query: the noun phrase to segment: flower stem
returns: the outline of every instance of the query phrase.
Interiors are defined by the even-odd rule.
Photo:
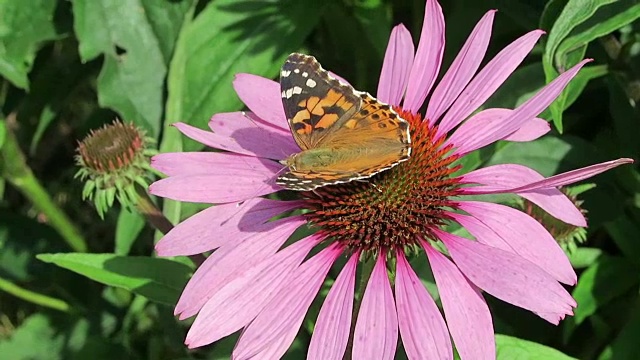
[[[138,197],[136,205],[138,210],[147,220],[153,227],[164,234],[166,234],[173,228],[173,224],[169,221],[153,202],[146,191],[140,188],[140,186],[136,186]]]
[[[62,237],[75,252],[86,252],[88,248],[85,240],[82,236],[80,232],[63,211],[52,199],[45,189],[34,175],[29,167],[13,133],[7,125],[4,143],[0,151],[0,175],[7,180],[32,202],[35,207],[46,216],[46,220]]]
[[[166,235],[173,227],[173,225],[163,213],[155,204],[146,191],[137,185],[136,190],[138,194],[137,204],[136,205],[138,210],[154,228]],[[193,263],[197,266],[201,265],[205,258],[203,255],[191,255],[189,257]]]
[[[70,312],[71,308],[69,304],[62,300],[37,293],[20,287],[7,280],[0,278],[0,289],[16,297],[35,304],[64,312]]]
[[[369,259],[363,262],[362,270],[360,276],[360,280],[357,287],[356,292],[356,297],[354,306],[353,311],[352,319],[351,330],[347,347],[344,358],[348,360],[352,358],[352,352],[355,328],[357,318],[361,305],[365,289],[375,265],[376,261],[376,257],[371,255]]]

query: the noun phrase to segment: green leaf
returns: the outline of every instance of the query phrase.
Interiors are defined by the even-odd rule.
[[[116,227],[115,242],[115,253],[119,255],[127,255],[129,252],[133,244],[144,227],[145,223],[145,218],[138,213],[130,211],[124,207],[119,214]]]
[[[496,337],[496,351],[497,349],[496,359],[513,360],[511,359],[526,360],[528,359],[533,360],[543,359],[548,360],[570,360],[575,359],[553,348],[537,343],[509,336],[497,334]]]
[[[595,14],[598,8],[611,3],[616,0],[569,0],[552,27],[547,40],[543,57],[543,66],[547,83],[558,76],[559,72],[557,69],[563,71],[576,64],[582,59],[586,48],[586,43],[575,47],[581,49],[572,56],[570,62],[565,61],[564,56],[567,53],[560,53],[558,49],[563,40],[580,24],[584,22]],[[576,90],[567,88],[561,94],[552,104],[550,108],[554,124],[560,133],[563,131],[562,120],[562,113],[566,107],[567,97],[570,90]],[[580,94],[573,94],[573,101]],[[585,81],[582,88],[586,85]]]
[[[235,0],[219,0],[210,3],[195,19],[184,26],[178,38],[174,56],[171,62],[168,79],[168,100],[166,108],[166,126],[178,121],[204,128],[212,115],[216,113],[238,110],[243,106],[231,86],[236,73],[246,72],[271,78],[275,76],[287,55],[298,48],[316,24],[324,6],[324,2],[308,1],[290,1],[239,2]],[[180,134],[174,129],[168,129],[161,145],[162,152],[182,150]],[[185,150],[194,150],[203,146],[192,142],[185,145]]]
[[[27,318],[15,331],[8,339],[0,339],[0,357],[7,359],[31,359],[54,360],[63,358],[62,352],[64,344],[64,336],[59,334],[45,315],[36,313]]]
[[[589,18],[583,23],[575,28],[572,35],[564,39],[558,47],[555,56],[555,60],[556,64],[564,64],[564,56],[569,53],[583,46],[600,37],[613,32],[629,24],[640,17],[640,5],[637,0],[618,0],[609,6],[603,7],[596,12],[593,16]]]
[[[572,266],[577,269],[585,268],[590,266],[602,256],[603,252],[602,250],[598,248],[580,247],[574,252],[568,255],[570,261]]]
[[[577,327],[586,319],[611,301],[627,292],[639,282],[638,271],[637,267],[623,258],[602,255],[601,257],[580,276],[578,283],[573,292],[573,296],[578,304],[578,306],[574,311],[574,316],[565,320],[565,326],[563,329],[563,337],[566,341]],[[630,274],[635,274],[635,276],[630,276]]]
[[[132,0],[73,0],[74,26],[79,42],[79,49],[82,60],[86,62],[104,54],[104,64],[98,79],[98,99],[101,106],[109,107],[120,113],[124,121],[131,121],[147,130],[150,136],[157,138],[160,132],[163,101],[163,88],[166,71],[166,65],[160,41],[150,20],[146,13],[148,8],[152,8],[152,1]]]
[[[609,97],[609,111],[613,120],[613,125],[619,146],[630,154],[640,154],[640,143],[636,132],[628,130],[637,128],[637,119],[640,118],[640,113],[637,107],[633,106],[632,103],[624,89],[623,84],[614,76],[609,76],[606,80]]]
[[[591,17],[600,7],[611,3],[617,0],[569,0],[561,13],[555,22],[549,33],[548,39],[545,48],[543,59],[545,66],[553,66],[553,60],[557,50],[563,40],[570,34],[573,29],[583,22]],[[547,81],[549,81],[558,74],[547,73]]]
[[[53,20],[57,2],[49,0],[25,0],[21,1],[9,0],[0,0],[0,74],[6,78],[16,86],[28,90],[29,86],[27,75],[31,69],[38,49],[43,42],[57,38],[57,34]]]
[[[166,259],[143,257],[128,257],[110,254],[60,253],[58,254],[43,254],[37,255],[38,259],[72,271],[104,284],[128,290],[157,302],[170,305],[174,305],[180,294],[192,270],[186,265]]]

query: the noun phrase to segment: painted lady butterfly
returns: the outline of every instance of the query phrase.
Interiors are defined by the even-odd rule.
[[[334,78],[322,68],[314,57],[293,52],[287,59],[281,70],[280,81],[284,110],[294,139],[302,151],[279,161],[290,170],[279,177],[276,183],[288,189],[302,191],[312,190],[322,186],[349,182],[355,180],[368,178],[409,159],[411,151],[411,144],[408,122],[400,117],[389,105],[379,102],[368,93],[356,91],[353,87]]]

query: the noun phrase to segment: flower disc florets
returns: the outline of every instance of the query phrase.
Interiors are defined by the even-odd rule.
[[[311,211],[307,215],[311,223],[320,227],[326,235],[344,243],[352,249],[369,250],[388,250],[416,244],[418,238],[432,238],[431,229],[442,226],[447,219],[446,209],[455,208],[455,203],[450,199],[457,194],[458,184],[450,175],[459,169],[452,165],[458,157],[447,155],[451,149],[442,146],[445,137],[435,138],[436,128],[431,126],[418,115],[399,110],[400,115],[410,122],[412,146],[411,158],[388,170],[378,174],[364,181],[353,181],[349,183],[324,187],[307,194],[308,207]]]

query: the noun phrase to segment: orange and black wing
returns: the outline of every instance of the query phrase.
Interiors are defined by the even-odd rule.
[[[358,93],[349,85],[345,84],[330,76],[328,72],[322,68],[314,57],[293,52],[287,59],[281,70],[280,78],[281,92],[284,109],[293,137],[302,150],[314,148],[321,144],[324,138],[337,130],[336,123],[343,123],[354,115],[361,108],[361,99]]]

